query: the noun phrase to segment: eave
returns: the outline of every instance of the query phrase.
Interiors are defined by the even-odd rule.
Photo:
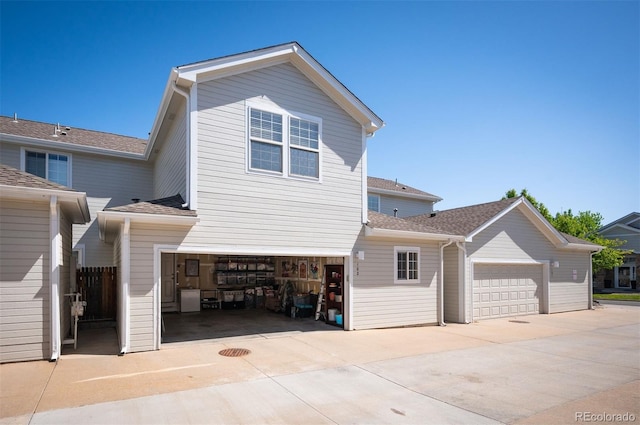
[[[82,192],[50,189],[34,188],[4,185],[0,185],[0,197],[19,200],[34,201],[43,201],[48,200],[55,196],[58,202],[61,206],[71,217],[74,224],[85,224],[91,221],[89,208],[86,199],[86,193]]]
[[[422,200],[431,201],[435,203],[441,201],[444,199],[434,195],[422,194],[409,193],[397,191],[386,189],[375,188],[369,186],[367,190],[369,193],[374,194],[386,195],[405,198],[417,199]]]
[[[475,236],[492,225],[514,209],[518,208],[543,235],[556,247],[560,247],[568,243],[566,239],[542,216],[538,210],[534,207],[523,197],[521,197],[498,214],[471,232],[466,237],[466,242],[472,242],[474,236]]]
[[[12,143],[44,149],[53,149],[61,151],[103,155],[137,160],[144,160],[145,156],[142,154],[138,154],[116,150],[88,146],[65,142],[60,141],[60,142],[14,135],[4,133],[0,133],[0,140],[4,142]]]
[[[432,233],[398,230],[375,228],[365,225],[365,237],[372,237],[388,239],[410,239],[432,241],[458,241],[463,242],[466,238],[460,235],[456,235]]]
[[[114,211],[98,211],[97,215],[100,239],[107,242],[111,241],[115,231],[119,228],[120,224],[124,223],[125,219],[129,219],[130,223],[141,223],[176,226],[186,226],[191,227],[200,221],[199,217],[173,216],[175,215],[155,214],[133,213]]]

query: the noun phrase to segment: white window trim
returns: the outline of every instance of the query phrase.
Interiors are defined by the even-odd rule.
[[[393,259],[394,263],[394,284],[420,284],[421,280],[421,258],[420,247],[395,246]],[[407,252],[405,253],[413,252],[417,253],[417,271],[418,275],[417,279],[398,279],[398,253],[402,252]],[[408,267],[407,270],[408,273]]]
[[[294,180],[298,180],[321,183],[323,172],[322,159],[323,155],[322,151],[323,141],[323,122],[322,118],[297,112],[284,110],[273,105],[259,102],[246,102],[246,114],[245,133],[246,145],[245,166],[247,174],[255,174],[275,176]],[[255,169],[251,167],[251,144],[252,138],[250,133],[251,123],[251,109],[258,109],[263,111],[281,115],[283,119],[282,144],[275,141],[258,138],[252,139],[262,142],[277,145],[282,147],[282,172],[276,172],[268,170]],[[299,119],[313,122],[318,124],[318,149],[308,148],[295,145],[290,145],[289,139],[290,123],[291,118]],[[318,177],[314,177],[292,174],[290,168],[290,150],[293,148],[318,153]]]
[[[67,180],[68,184],[65,186],[71,188],[73,187],[72,176],[72,156],[70,153],[57,151],[53,150],[46,150],[37,148],[25,147],[21,147],[20,154],[20,170],[26,172],[26,153],[29,152],[43,153],[46,154],[47,158],[45,162],[47,168],[46,173],[47,175],[46,180],[52,181],[48,179],[48,159],[50,154],[63,155],[67,157],[68,168],[67,171]]]
[[[377,198],[377,203],[378,207],[377,210],[373,210],[371,211],[380,212],[381,206],[381,202],[380,195],[376,194],[368,194],[367,197],[367,209],[370,210],[369,207],[369,197],[373,197]]]
[[[85,244],[78,244],[73,248],[72,252],[76,252],[77,254],[77,260],[76,267],[79,269],[83,267],[84,267],[85,257]]]

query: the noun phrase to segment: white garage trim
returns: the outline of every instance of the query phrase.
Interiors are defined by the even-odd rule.
[[[469,288],[470,288],[469,301],[469,309],[467,312],[472,319],[472,321],[478,320],[480,317],[474,317],[474,295],[475,265],[485,265],[489,266],[494,265],[538,265],[542,267],[542,292],[538,301],[539,303],[539,314],[547,314],[550,310],[549,297],[550,266],[548,261],[501,259],[487,259],[480,258],[476,259],[470,259]]]

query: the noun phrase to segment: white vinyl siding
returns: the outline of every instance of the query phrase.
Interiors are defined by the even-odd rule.
[[[48,202],[37,203],[12,201],[3,199],[0,211],[0,233],[2,240],[0,247],[0,362],[34,360],[46,358],[50,355],[50,267],[49,206]]]
[[[354,329],[365,329],[438,323],[437,312],[438,293],[437,276],[439,268],[439,249],[437,243],[423,243],[417,245],[420,249],[421,284],[410,283],[402,284],[394,283],[395,277],[392,265],[395,260],[394,242],[369,239],[359,241],[357,249],[365,252],[365,260],[354,260],[356,272],[354,277],[352,297],[353,303],[352,317]]]
[[[160,301],[155,299],[154,283],[154,244],[160,244],[179,245],[188,229],[165,226],[132,224],[130,234],[130,283],[129,287],[130,295],[130,343],[129,352],[149,351],[154,349],[154,321],[158,318],[154,316],[154,302],[159,307]]]
[[[407,217],[431,213],[433,210],[433,202],[408,198],[394,197],[386,195],[380,195],[379,208],[379,212],[388,215],[393,216],[395,207],[398,209],[397,214],[398,217]]]
[[[74,245],[78,243],[85,245],[85,266],[90,267],[113,266],[113,247],[99,239],[97,219],[97,212],[109,207],[131,204],[134,197],[143,200],[153,199],[152,178],[153,174],[152,165],[142,161],[118,159],[88,155],[74,154],[74,189],[87,193],[87,200],[91,217],[91,222],[83,225],[74,225],[73,229]]]
[[[153,165],[153,199],[158,199],[173,196],[179,193],[186,201],[186,157],[187,151],[185,103],[183,100],[180,105],[173,121],[169,127],[168,132],[156,141],[154,148],[159,150]],[[145,200],[142,196],[136,196]]]
[[[187,244],[226,244],[249,249],[260,247],[295,249],[327,249],[349,251],[361,229],[362,205],[362,127],[349,116],[292,65],[284,64],[198,84],[198,151],[199,155],[198,198],[198,214],[200,221],[187,238]],[[284,110],[306,116],[315,116],[322,120],[322,180],[284,178],[266,173],[247,172],[247,128],[249,106],[265,110]]]
[[[459,271],[459,259],[460,253],[457,246],[454,245],[444,248],[444,280],[443,284],[444,290],[444,314],[445,322],[459,323],[465,320],[460,314],[460,304],[462,301],[461,285],[460,284],[461,277]]]
[[[20,147],[17,145],[12,143],[0,142],[0,163],[10,166],[19,170],[21,166],[20,155]]]
[[[469,261],[466,264],[467,287],[469,291],[467,299],[467,314],[471,315],[471,288],[473,277],[470,273],[470,260],[487,260],[495,262],[527,262],[548,263],[552,261],[559,261],[560,268],[550,268],[549,276],[543,276],[543,280],[549,282],[549,292],[544,294],[545,300],[541,299],[540,311],[546,312],[545,304],[548,296],[549,313],[584,309],[588,308],[589,287],[588,280],[590,257],[589,252],[581,251],[574,251],[556,248],[518,209],[514,209],[486,229],[474,236],[473,241],[466,244]],[[575,269],[576,280],[573,279]]]

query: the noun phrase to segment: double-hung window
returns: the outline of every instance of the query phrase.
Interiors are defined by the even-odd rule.
[[[281,173],[283,169],[283,117],[282,115],[256,109],[252,108],[250,114],[250,168],[253,169]]]
[[[70,186],[70,164],[69,157],[66,155],[33,151],[25,151],[24,158],[24,170],[30,173],[61,185]]]
[[[368,197],[368,210],[374,211],[376,212],[380,212],[380,196],[378,195],[373,195],[369,194]]]
[[[321,120],[295,114],[288,115],[284,110],[280,113],[249,107],[249,170],[271,173],[287,177],[299,177],[309,179],[320,180],[320,174]]]
[[[394,250],[395,265],[394,270],[395,275],[394,278],[394,283],[420,283],[420,248],[416,247],[395,247]]]
[[[319,127],[318,123],[306,120],[291,117],[289,121],[290,174],[294,175],[317,178],[319,177]]]

